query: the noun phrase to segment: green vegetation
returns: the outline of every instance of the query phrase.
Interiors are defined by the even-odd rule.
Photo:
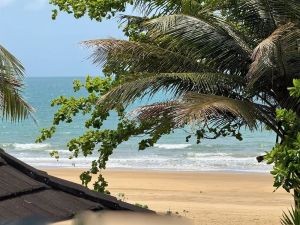
[[[280,143],[277,143],[273,149],[265,156],[265,160],[270,164],[274,164],[273,169],[271,172],[274,177],[274,187],[278,188],[282,186],[287,192],[294,190],[295,209],[289,212],[290,218],[285,212],[283,216],[282,224],[300,224],[300,218],[299,214],[300,206],[300,120],[295,111],[284,109],[278,109],[276,113],[277,113],[277,119],[280,124],[285,132],[284,137],[282,137]],[[295,79],[293,82],[294,86],[289,89],[290,95],[296,99],[300,98],[300,80]]]
[[[126,193],[118,193],[117,198],[118,196],[118,200],[125,202],[127,199],[126,195],[124,194]],[[134,205],[140,207],[141,208],[148,209],[148,205],[144,205],[139,203],[135,203]]]
[[[145,135],[139,143],[139,149],[143,150],[153,145],[164,135],[193,124],[192,134],[184,137],[187,142],[194,138],[198,144],[204,138],[213,139],[223,136],[233,136],[242,141],[240,129],[246,127],[252,130],[263,125],[277,133],[277,146],[264,158],[269,163],[274,163],[275,187],[283,186],[287,191],[294,190],[296,206],[298,208],[299,186],[299,148],[300,138],[298,134],[299,124],[299,81],[293,80],[299,76],[300,54],[300,3],[296,0],[285,1],[281,0],[196,1],[192,0],[162,1],[101,1],[101,4],[96,1],[60,1],[51,0],[52,4],[59,6],[60,11],[71,13],[77,18],[87,14],[93,19],[100,20],[105,17],[109,17],[120,11],[124,11],[126,4],[131,4],[145,8],[146,17],[136,17],[126,16],[122,19],[128,22],[123,30],[130,40],[95,40],[84,42],[85,45],[94,49],[93,58],[95,64],[104,66],[105,78],[95,78],[87,77],[86,83],[74,82],[74,92],[84,88],[90,94],[86,97],[72,98],[60,97],[54,100],[52,106],[61,106],[54,117],[53,127],[43,130],[39,141],[43,141],[54,134],[57,126],[62,122],[70,123],[78,113],[91,115],[84,125],[89,129],[80,137],[71,140],[67,145],[74,158],[81,154],[87,156],[98,150],[99,159],[93,162],[90,170],[82,174],[81,178],[84,185],[89,183],[93,174],[97,174],[106,167],[107,160],[117,146],[132,137]],[[127,115],[126,108],[136,100],[165,90],[173,98],[169,101],[144,106]],[[113,110],[119,114],[119,123],[117,129],[113,130],[100,129]],[[98,181],[94,184],[95,190],[104,191],[107,184],[100,174]],[[294,83],[294,87],[288,90]]]
[[[293,209],[288,212],[288,214],[286,213],[283,214],[283,218],[281,220],[281,224],[284,225],[300,225],[300,211],[293,208]]]
[[[2,46],[0,44],[0,105],[1,117],[5,120],[9,120],[13,122],[17,122],[26,118],[32,114],[33,110],[26,101],[22,98],[21,94],[24,86],[23,82],[23,78],[24,68],[20,62],[10,53]]]
[[[141,208],[148,209],[148,205],[138,204],[140,203],[135,203],[135,206],[137,206]]]
[[[105,18],[109,19],[117,14],[121,12],[125,12],[126,7],[131,6],[147,15],[153,14],[155,16],[178,13],[189,13],[192,9],[195,13],[199,12],[199,7],[203,8],[204,5],[208,5],[212,6],[216,9],[222,9],[223,5],[232,4],[231,1],[207,0],[199,0],[195,1],[185,0],[100,0],[80,0],[82,1],[74,0],[50,0],[50,3],[58,8],[53,9],[52,19],[56,19],[58,15],[58,11],[64,12],[73,15],[77,19],[78,19],[86,15],[92,20],[101,21]]]
[[[118,200],[125,201],[126,199],[125,193],[118,193],[117,197],[118,195]]]

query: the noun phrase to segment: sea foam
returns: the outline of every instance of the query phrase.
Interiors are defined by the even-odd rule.
[[[3,147],[8,149],[23,150],[35,150],[48,148],[52,145],[48,144],[40,143],[11,143],[9,144],[4,144],[2,145]]]
[[[161,149],[169,149],[167,150],[174,149],[184,149],[192,146],[192,144],[155,144],[154,147]]]

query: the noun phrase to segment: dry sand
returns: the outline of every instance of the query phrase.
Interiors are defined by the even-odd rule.
[[[133,171],[117,171],[112,170],[104,172],[109,184],[109,189],[113,195],[117,196],[121,193],[124,193],[126,202],[145,204],[155,211],[164,213],[168,211],[177,212],[182,215],[192,219],[194,224],[198,225],[279,225],[282,212],[292,205],[292,196],[280,190],[273,192],[273,178],[269,175],[264,174],[212,173],[178,172]],[[80,169],[54,169],[52,170],[47,170],[49,174],[72,181],[79,182]],[[62,224],[72,224],[69,222]]]

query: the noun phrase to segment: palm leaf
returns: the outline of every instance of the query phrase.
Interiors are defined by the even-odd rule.
[[[24,72],[24,68],[18,59],[17,59],[11,54],[2,46],[0,44],[0,71],[9,70],[11,71],[11,74],[16,75],[20,77],[22,77]]]
[[[222,96],[211,95],[207,95],[194,93],[189,93],[183,97],[181,105],[174,113],[175,119],[180,123],[190,123],[194,121],[203,122],[209,121],[211,119],[222,117],[225,119],[239,118],[250,128],[256,128],[257,110],[254,104],[248,101],[244,101],[230,98]]]
[[[181,127],[187,124],[198,123],[213,123],[222,121],[222,123],[231,122],[236,120],[246,125],[251,129],[257,128],[258,111],[254,104],[248,101],[243,101],[221,96],[201,94],[190,92],[185,95],[180,101],[159,103],[152,105],[142,107],[130,113],[140,120],[149,119],[167,115],[168,114],[172,118],[177,127]]]
[[[172,93],[177,97],[189,91],[216,94],[225,94],[232,93],[235,91],[239,91],[239,87],[243,86],[243,82],[241,78],[222,74],[220,73],[172,73],[150,74],[141,73],[143,74],[134,74],[126,78],[126,82],[122,82],[122,84],[117,86],[105,95],[99,100],[98,104],[105,105],[112,107],[116,104],[123,103],[124,105],[128,105],[138,98],[141,98],[145,96],[151,96],[162,90]]]
[[[157,1],[152,1],[136,0],[135,3],[135,8],[139,9],[140,12],[145,16],[155,15],[158,16],[176,14],[181,13],[196,16],[203,15],[204,13],[208,14],[208,10],[213,12],[214,7],[212,7],[214,2],[205,2],[194,0],[179,0],[175,2],[173,0]]]
[[[255,49],[252,55],[252,63],[248,72],[247,77],[249,82],[248,87],[250,90],[255,85],[269,85],[275,83],[276,79],[286,79],[289,83],[294,77],[299,77],[298,70],[300,63],[299,41],[300,35],[300,29],[292,23],[289,23],[281,26],[277,29],[266,39],[261,42]]]
[[[199,71],[204,66],[191,53],[186,55],[181,52],[177,52],[172,49],[167,48],[163,48],[153,44],[145,43],[141,43],[129,41],[121,40],[102,39],[98,40],[94,40],[82,42],[85,46],[95,48],[93,55],[91,56],[95,64],[104,65],[108,61],[126,65],[133,71],[138,72],[178,72],[186,70],[191,71]]]
[[[300,225],[300,213],[299,209],[292,208],[292,210],[289,210],[288,213],[284,212],[283,214],[283,218],[281,220],[281,224],[284,225]]]
[[[23,98],[19,93],[13,90],[1,88],[1,93],[0,100],[2,104],[1,104],[0,108],[2,112],[2,117],[6,120],[10,120],[13,122],[18,122],[27,118],[27,117],[31,117],[35,120],[32,115],[32,113],[34,110]]]
[[[15,122],[22,120],[28,117],[28,116],[32,116],[33,109],[23,98],[20,94],[22,92],[23,84],[22,80],[23,78],[24,68],[20,62],[4,48],[5,47],[0,46],[0,109],[2,112],[2,118],[8,120]]]
[[[235,12],[239,12],[237,16],[241,19],[240,23],[247,27],[251,30],[258,36],[264,38],[268,37],[271,33],[281,25],[285,24],[288,21],[299,23],[300,15],[300,4],[298,0],[293,0],[289,1],[283,0],[243,0],[240,4],[239,3]]]
[[[195,46],[199,59],[205,59],[207,63],[217,68],[218,70],[233,74],[241,74],[241,72],[247,69],[248,62],[250,61],[251,50],[248,44],[244,41],[243,37],[236,32],[226,22],[219,19],[216,19],[212,21],[207,21],[193,17],[184,15],[171,15],[157,18],[146,22],[145,24],[152,33],[153,38],[157,38],[157,36],[165,35],[169,35],[176,39],[174,43],[183,43],[186,45],[191,45]]]
[[[169,13],[174,13],[179,11],[180,9],[179,5],[177,4],[170,5],[171,1],[170,0],[160,1],[159,2],[153,1],[135,0],[134,7],[140,11],[144,16],[148,16],[153,13],[156,15],[165,15]]]

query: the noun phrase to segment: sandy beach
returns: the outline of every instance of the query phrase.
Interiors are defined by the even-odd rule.
[[[265,174],[241,173],[228,173],[206,172],[205,173],[187,172],[135,171],[125,171],[109,170],[104,173],[109,183],[109,189],[114,196],[124,193],[124,200],[131,203],[146,204],[149,208],[158,212],[165,213],[169,211],[188,217],[197,225],[251,225],[255,224],[260,225],[279,225],[282,212],[292,205],[292,196],[281,190],[274,192],[272,185],[273,181],[271,175]],[[47,172],[52,175],[75,182],[80,182],[79,177],[81,169],[48,169]],[[59,224],[71,224],[70,221]]]

